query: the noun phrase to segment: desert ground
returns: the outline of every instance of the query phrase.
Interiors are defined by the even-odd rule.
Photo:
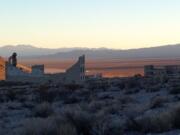
[[[179,80],[152,78],[145,78],[141,76],[134,76],[136,77],[124,78],[113,78],[97,80],[87,80],[84,85],[71,85],[73,84],[65,85],[60,83],[54,84],[36,84],[16,82],[17,83],[7,82],[0,82],[0,134],[3,135],[176,135],[180,134],[180,89]]]

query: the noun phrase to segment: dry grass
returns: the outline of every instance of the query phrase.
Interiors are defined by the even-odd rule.
[[[53,109],[50,104],[51,103],[45,102],[43,103],[42,103],[38,105],[34,108],[33,113],[35,117],[45,117],[43,118],[50,116],[54,113]]]
[[[76,129],[78,134],[86,135],[90,135],[90,134],[92,127],[93,123],[93,119],[92,115],[87,112],[82,110],[80,107],[75,107],[77,108],[67,108],[63,110],[62,115],[66,118],[67,122],[72,124]]]
[[[174,95],[179,94],[180,94],[180,86],[175,86],[170,90],[170,94],[176,94]]]
[[[162,97],[158,96],[158,97],[153,98],[150,103],[150,109],[158,108],[164,106],[162,105],[168,101],[167,97]]]
[[[20,135],[77,135],[76,129],[72,125],[68,123],[64,123],[63,121],[58,121],[58,118],[51,118],[53,117],[45,119],[39,118],[33,118],[28,120],[24,122],[22,129],[20,131]]]
[[[176,106],[176,107],[169,110],[154,114],[146,116],[142,116],[137,118],[130,118],[127,123],[127,130],[140,131],[138,132],[149,133],[159,133],[168,131],[174,129],[180,128],[180,116],[179,118],[180,110],[180,105]]]

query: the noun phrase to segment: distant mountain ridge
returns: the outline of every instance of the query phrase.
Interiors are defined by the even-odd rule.
[[[75,50],[67,52],[61,52],[51,55],[45,56],[48,58],[68,58],[66,59],[77,57],[83,54],[84,54],[90,59],[125,59],[142,58],[180,58],[180,44],[175,44],[177,45],[168,45],[156,47],[144,48],[136,49],[122,50],[104,49],[93,49],[79,50]]]
[[[0,56],[6,57],[10,55],[11,55],[12,52],[16,52],[21,56],[39,56],[53,54],[61,52],[66,52],[79,49],[87,49],[85,48],[61,48],[53,49],[45,48],[41,48],[35,47],[31,45],[19,45],[15,46],[11,45],[5,45],[7,46],[0,47]]]
[[[174,45],[168,45],[156,47],[145,48],[135,49],[123,50],[119,50],[103,48],[97,48],[99,49],[91,48],[63,48],[53,49],[43,48],[39,48],[29,45],[8,46],[0,47],[0,56],[5,56],[3,57],[9,56],[12,52],[16,52],[20,55],[19,56],[29,57],[46,58],[54,58],[63,59],[76,58],[81,55],[84,54],[89,58],[92,59],[110,59],[123,58],[121,59],[128,58],[178,58],[176,57],[180,58],[180,44],[176,44]]]

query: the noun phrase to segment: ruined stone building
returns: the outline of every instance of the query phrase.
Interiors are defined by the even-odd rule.
[[[172,65],[160,66],[148,65],[144,67],[144,76],[149,77],[164,77],[162,76],[171,77],[180,77],[180,65]]]
[[[26,66],[18,64],[17,62],[16,55],[18,54],[14,53],[13,54],[9,59],[10,60],[6,61],[1,57],[0,58],[0,80],[14,81],[18,81],[37,82],[45,82],[47,81],[67,83],[73,83],[80,84],[84,82],[85,80],[85,57],[84,55],[79,57],[78,61],[68,69],[67,68],[66,72],[60,73],[50,74],[46,74],[44,71],[44,65],[34,65],[31,67],[30,68]]]

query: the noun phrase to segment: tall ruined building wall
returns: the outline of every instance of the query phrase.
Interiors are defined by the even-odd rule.
[[[5,80],[6,78],[6,69],[5,62],[3,58],[0,58],[0,80]]]
[[[70,68],[66,71],[66,83],[83,83],[85,80],[85,57],[84,55],[78,58],[80,59]]]

